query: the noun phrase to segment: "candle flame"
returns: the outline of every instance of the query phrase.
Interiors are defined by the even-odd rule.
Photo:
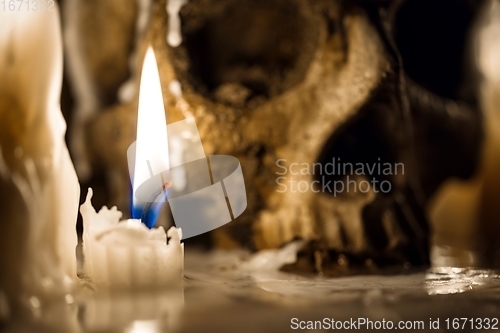
[[[139,94],[137,131],[135,163],[132,188],[133,187],[132,203],[133,207],[137,207],[135,194],[139,186],[155,175],[169,169],[169,155],[167,125],[160,80],[156,59],[153,49],[149,47],[146,53],[143,65],[140,84]]]

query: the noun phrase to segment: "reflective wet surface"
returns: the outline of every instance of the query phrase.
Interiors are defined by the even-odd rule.
[[[292,318],[305,321],[329,319],[342,320],[365,318],[397,322],[402,321],[423,321],[424,327],[418,331],[431,331],[429,321],[439,319],[440,331],[446,331],[446,318],[500,318],[500,275],[492,271],[452,268],[442,268],[421,272],[408,270],[407,275],[379,275],[338,278],[328,278],[300,276],[277,271],[276,267],[293,259],[293,246],[277,252],[262,252],[254,256],[244,252],[187,252],[184,288],[167,291],[145,291],[132,293],[95,291],[90,284],[84,284],[78,294],[66,296],[63,300],[44,303],[36,299],[30,299],[24,315],[14,316],[4,328],[9,332],[122,332],[147,333],[152,332],[269,332],[290,331]]]

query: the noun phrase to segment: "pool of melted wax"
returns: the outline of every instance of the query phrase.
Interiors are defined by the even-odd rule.
[[[279,266],[294,259],[295,250],[292,246],[279,251],[266,251],[253,255],[243,252],[187,252],[186,257],[184,286],[176,290],[127,293],[93,291],[88,288],[68,300],[43,304],[30,304],[31,309],[25,317],[12,318],[6,329],[12,332],[121,332],[143,333],[166,332],[273,332],[290,331],[292,318],[305,321],[332,318],[336,320],[346,320],[364,318],[397,322],[402,321],[423,321],[425,329],[418,332],[430,331],[429,319],[440,319],[440,330],[445,331],[445,318],[500,318],[500,275],[492,271],[452,268],[433,269],[425,272],[409,271],[402,275],[377,275],[336,278],[306,277],[277,271]],[[367,327],[359,327],[362,332]]]

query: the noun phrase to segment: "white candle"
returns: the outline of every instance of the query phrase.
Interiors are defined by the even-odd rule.
[[[162,227],[149,229],[139,220],[131,219],[119,222],[122,215],[115,207],[110,209],[103,207],[97,214],[91,204],[92,191],[90,188],[86,200],[80,210],[83,218],[84,226],[83,243],[85,275],[91,279],[95,284],[112,288],[137,288],[160,287],[174,287],[182,284],[184,252],[184,245],[179,242],[182,237],[181,230],[174,227],[170,228],[166,234]]]
[[[497,202],[500,195],[500,178],[499,174],[500,160],[500,3],[495,0],[489,0],[484,2],[484,6],[472,31],[472,51],[474,63],[475,76],[481,79],[476,84],[479,104],[484,114],[484,135],[477,169],[473,177],[467,180],[453,179],[448,179],[434,196],[430,211],[431,220],[434,225],[435,238],[438,246],[434,248],[433,261],[434,266],[476,266],[485,264],[481,257],[486,253],[487,261],[495,256],[487,251],[496,247],[494,243],[498,233],[497,221],[500,217],[500,210]]]
[[[0,174],[0,208],[2,212],[2,230],[0,234],[0,290],[15,296],[21,291],[37,295],[57,295],[68,291],[68,287],[76,277],[76,262],[75,249],[77,242],[75,227],[79,197],[79,184],[64,139],[66,127],[59,105],[62,80],[62,45],[58,11],[56,5],[43,11],[42,3],[38,1],[39,11],[26,11],[26,3],[18,10],[0,10]],[[30,1],[29,5],[35,7],[36,3]]]
[[[113,208],[109,210],[104,206],[97,214],[90,202],[93,192],[89,189],[87,200],[81,207],[84,225],[83,244],[85,274],[95,283],[113,288],[138,288],[176,286],[182,283],[184,250],[180,241],[182,237],[181,230],[173,227],[166,233],[162,227],[149,230],[138,218],[119,222],[122,213]],[[133,150],[129,151],[135,161],[131,165],[131,177],[133,194],[131,204],[136,212],[141,210],[148,202],[139,200],[135,194],[138,188],[153,176],[169,169],[169,145],[165,112],[158,69],[153,50],[149,48],[146,54],[142,71],[139,95],[138,112],[137,137]]]

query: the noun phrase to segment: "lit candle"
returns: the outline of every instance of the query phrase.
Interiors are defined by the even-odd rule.
[[[132,219],[119,222],[122,213],[113,208],[103,207],[97,214],[91,204],[92,190],[89,191],[86,202],[81,206],[84,226],[83,247],[85,261],[84,266],[85,273],[94,283],[115,288],[127,288],[161,286],[175,286],[182,283],[184,248],[180,241],[182,237],[181,230],[173,227],[166,233],[162,227],[151,229],[154,225],[156,217],[165,199],[165,193],[159,195],[159,200],[153,197],[151,203],[140,201],[135,194],[141,184],[169,169],[169,148],[165,112],[158,70],[153,50],[149,48],[146,54],[142,71],[138,107],[137,139],[135,143],[134,166],[131,170],[132,188]],[[168,178],[162,179],[163,191],[168,189]]]

